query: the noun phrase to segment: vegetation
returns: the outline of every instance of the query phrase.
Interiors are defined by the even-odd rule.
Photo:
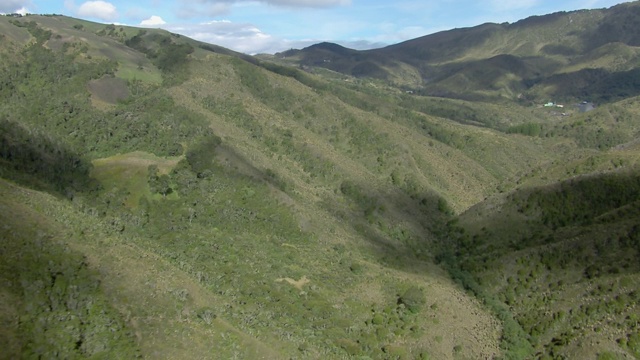
[[[517,125],[510,127],[507,131],[507,133],[517,133],[529,136],[539,136],[541,132],[541,128],[540,124],[536,123],[526,123],[518,125]]]
[[[11,358],[22,357],[138,357],[140,352],[122,316],[110,303],[100,288],[100,275],[90,268],[84,255],[69,247],[65,231],[36,212],[27,208],[12,194],[17,188],[2,181],[0,192],[4,199],[3,204],[6,208],[0,214],[3,226],[1,232],[3,241],[1,258],[3,310],[0,314],[3,320],[2,337],[3,357]]]
[[[640,199],[638,128],[640,100],[633,91],[633,57],[623,52],[636,41],[613,28],[612,39],[599,43],[580,40],[583,47],[549,39],[568,15],[563,13],[516,23],[455,30],[364,54],[327,43],[289,54],[288,59],[250,57],[159,30],[99,24],[58,16],[1,17],[0,119],[0,282],[0,347],[8,358],[50,357],[283,358],[455,359],[460,358],[638,358]],[[572,13],[571,39],[620,18],[630,27],[635,19],[621,14],[637,5],[629,4],[606,10]],[[588,94],[601,102],[590,112],[537,106],[542,97],[547,101],[553,87],[558,100],[577,101]],[[334,70],[355,73],[359,78],[315,68],[315,56],[335,56]],[[551,86],[563,77],[555,71],[592,84],[573,89]],[[421,77],[411,66],[434,70],[431,84],[411,82]],[[504,54],[495,57],[495,36],[501,36]],[[603,49],[620,51],[615,67]],[[529,55],[528,41],[544,50]],[[619,83],[613,79],[627,74],[630,82]],[[604,70],[584,71],[596,62]]]
[[[454,266],[462,274],[473,274],[470,282],[489,292],[483,296],[496,299],[514,309],[515,318],[525,331],[530,342],[541,351],[552,354],[568,356],[571,343],[580,338],[595,336],[608,339],[610,345],[623,343],[624,338],[616,338],[613,334],[623,331],[632,337],[633,329],[626,326],[626,317],[636,318],[637,292],[633,287],[625,287],[637,276],[638,184],[636,171],[629,173],[593,176],[567,181],[548,188],[523,190],[509,195],[506,203],[497,211],[509,213],[507,220],[493,211],[484,213],[477,219],[479,213],[473,209],[461,217],[460,222],[451,227],[450,233],[456,240],[455,252],[462,255],[457,257]],[[582,304],[569,300],[578,293],[590,297]],[[536,311],[522,311],[527,307]],[[596,321],[598,328],[590,327]]]
[[[448,30],[379,49],[359,51],[328,43],[316,44],[304,49],[285,52],[275,56],[305,67],[323,67],[336,72],[359,78],[373,78],[385,81],[415,94],[489,102],[501,102],[509,101],[546,103],[549,99],[558,99],[568,103],[586,100],[607,103],[638,95],[637,52],[633,49],[638,44],[633,35],[638,25],[638,4],[626,3],[608,9],[585,11],[563,12],[533,17],[511,24],[485,24],[470,28]],[[433,111],[442,111],[435,106]]]

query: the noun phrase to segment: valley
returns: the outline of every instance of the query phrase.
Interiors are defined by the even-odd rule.
[[[0,247],[0,348],[7,349],[0,358],[46,358],[379,359],[590,359],[630,359],[640,357],[638,266],[640,217],[640,101],[636,76],[638,60],[635,38],[615,26],[637,22],[637,2],[606,9],[554,14],[510,24],[493,24],[441,33],[365,53],[324,43],[285,54],[250,56],[160,30],[100,24],[58,15],[0,16]],[[575,105],[587,99],[596,103],[595,109],[582,113]],[[550,36],[571,18],[572,27],[563,30],[573,38]],[[563,109],[542,106],[552,100],[565,105]],[[331,67],[318,60],[332,55]]]

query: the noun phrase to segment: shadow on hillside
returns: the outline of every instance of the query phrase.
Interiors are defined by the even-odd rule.
[[[229,175],[238,174],[236,175],[245,176],[257,182],[264,182],[277,189],[284,191],[287,185],[272,169],[260,169],[255,166],[240,153],[227,144],[222,143],[215,146],[213,153],[217,164],[226,168],[229,170]]]
[[[380,264],[405,271],[416,272],[421,271],[414,266],[417,261],[433,261],[432,247],[439,228],[443,230],[451,216],[445,200],[433,193],[409,196],[401,190],[390,187],[386,189],[366,189],[363,185],[345,180],[339,191],[346,201],[325,201],[319,205],[341,223],[346,224],[369,243],[371,252]],[[229,170],[229,175],[251,178],[253,181],[266,184],[286,194],[291,186],[273,170],[258,168],[242,154],[225,144],[217,144],[213,150],[216,164]]]
[[[564,270],[568,267],[580,269],[591,278],[597,275],[633,273],[640,272],[640,176],[636,171],[585,176],[542,187],[519,190],[509,195],[505,204],[488,211],[463,214],[460,218],[458,237],[456,241],[456,253],[465,257],[468,262],[487,262],[516,257],[524,251],[534,258],[539,257],[548,269]]]
[[[93,189],[95,185],[89,176],[91,164],[80,155],[68,149],[65,145],[38,131],[30,130],[17,123],[6,120],[0,120],[0,176],[24,186],[61,195],[72,198],[74,193]]]
[[[356,191],[343,184],[341,191],[348,200],[348,210],[339,204],[327,203],[323,204],[324,208],[340,222],[348,224],[353,230],[368,242],[370,251],[380,264],[403,271],[421,273],[425,270],[415,265],[420,262],[433,262],[437,251],[435,247],[438,243],[437,238],[442,235],[447,223],[452,217],[444,199],[433,193],[410,196],[400,190],[391,188],[383,190],[377,189],[368,191],[353,195]]]
[[[567,264],[577,261],[583,269],[596,269],[600,273],[635,273],[640,269],[636,264],[640,254],[640,177],[637,171],[586,176],[539,188],[521,190],[508,197],[509,203],[483,215],[471,214],[473,228],[452,225],[465,216],[453,216],[446,206],[446,201],[435,194],[411,196],[401,192],[389,193],[379,193],[374,206],[370,201],[351,202],[351,212],[340,211],[329,203],[324,206],[339,220],[347,223],[371,245],[372,252],[383,265],[409,272],[419,271],[413,267],[418,261],[433,261],[447,249],[457,256],[474,257],[483,262],[492,258],[497,259],[529,249],[544,252],[552,244],[562,244],[563,249],[575,249],[559,253],[557,262]],[[586,255],[579,259],[574,256],[577,249],[583,249]],[[380,205],[386,208],[381,211],[375,207]],[[403,226],[393,226],[401,222]]]
[[[557,98],[568,97],[578,99],[585,99],[599,103],[605,103],[612,102],[640,95],[640,69],[634,69],[626,71],[615,72],[611,72],[604,69],[583,69],[575,72],[554,75],[540,81],[537,85],[552,87],[555,89],[554,93]]]
[[[620,42],[632,46],[640,46],[640,7],[630,2],[631,3],[620,4],[611,8],[603,20],[601,20],[597,28],[590,32],[585,32],[582,37],[587,49],[591,50],[612,42]]]

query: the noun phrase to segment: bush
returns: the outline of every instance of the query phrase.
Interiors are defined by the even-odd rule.
[[[361,350],[359,345],[355,342],[349,339],[346,339],[342,338],[344,339],[339,339],[336,341],[337,345],[338,345],[342,348],[351,356],[356,356],[360,354]]]
[[[542,130],[541,125],[536,123],[525,123],[519,125],[511,126],[507,131],[507,133],[514,133],[521,134],[534,137],[539,136]]]
[[[425,303],[425,296],[423,290],[417,287],[412,286],[403,293],[397,300],[397,304],[403,304],[407,309],[413,313],[418,313]]]
[[[217,316],[215,314],[213,310],[207,307],[207,308],[200,309],[197,314],[198,318],[205,322],[209,326]]]
[[[174,44],[172,43],[162,47],[161,51],[157,52],[157,56],[154,60],[154,64],[161,70],[165,72],[171,71],[185,63],[187,60],[187,56],[192,53],[194,49],[191,45],[185,44]]]

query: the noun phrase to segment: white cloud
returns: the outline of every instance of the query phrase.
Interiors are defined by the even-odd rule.
[[[0,13],[19,13],[20,10],[26,10],[28,13],[27,7],[32,5],[31,1],[27,0],[0,0]]]
[[[315,7],[317,8],[322,7],[328,7],[337,6],[348,5],[352,2],[349,0],[262,0],[261,2],[273,5],[281,6],[302,7]]]
[[[236,3],[259,2],[277,6],[300,7],[309,7],[314,8],[329,7],[347,5],[351,4],[351,0],[195,0],[197,1],[189,0],[190,1],[183,0],[182,3],[219,4],[227,4],[227,5]]]
[[[538,5],[539,0],[491,0],[490,3],[494,11],[498,11],[500,12],[517,10],[528,9]]]
[[[154,26],[158,26],[166,24],[166,23],[160,16],[152,15],[150,18],[143,20],[140,22],[140,26],[150,26],[150,27]]]
[[[114,5],[108,2],[99,0],[95,1],[88,1],[80,5],[76,13],[80,16],[100,19],[106,21],[110,21],[114,20],[119,16]]]
[[[386,46],[390,44],[383,42],[376,42],[365,40],[354,40],[350,41],[337,41],[335,42],[345,47],[357,50],[365,50],[381,48]]]
[[[197,24],[184,24],[172,26],[164,26],[167,30],[179,33],[201,41],[225,47],[240,52],[251,54],[270,51],[279,40],[275,39],[270,35],[263,32],[254,25],[247,23],[233,23],[227,20],[221,20]]]
[[[248,54],[268,53],[271,54],[284,51],[291,49],[301,49],[323,41],[327,41],[327,39],[313,39],[291,40],[277,37],[264,32],[255,25],[248,23],[235,23],[228,20],[218,20],[197,24],[191,24],[169,25],[162,26],[164,29],[187,36],[200,41],[217,45],[236,51]],[[347,40],[345,41],[335,41],[342,45],[350,48],[362,50],[385,46],[385,43],[355,40]]]
[[[255,4],[257,3],[290,8],[326,8],[338,6],[342,6],[351,4],[351,0],[194,0],[182,0],[177,11],[178,16],[184,18],[189,18],[203,16],[219,16],[229,13],[234,4]]]
[[[30,13],[30,10],[27,8],[23,6],[23,7],[19,8],[21,9],[16,10],[16,13],[23,15],[23,16]]]
[[[64,3],[64,7],[69,10],[75,12],[77,8],[74,0],[65,0]]]

